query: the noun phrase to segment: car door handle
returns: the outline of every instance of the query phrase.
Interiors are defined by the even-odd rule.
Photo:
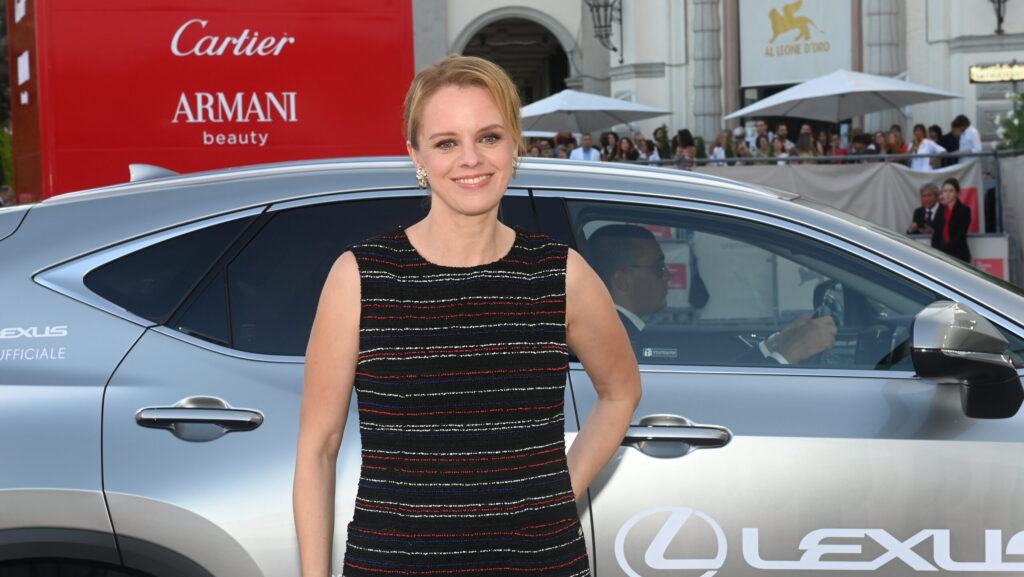
[[[262,424],[263,416],[258,412],[245,409],[217,409],[195,408],[153,407],[141,409],[136,416],[136,422],[142,426],[154,428],[169,428],[176,423],[202,423],[218,425],[232,431],[246,431],[255,429]]]
[[[168,429],[180,438],[191,441],[205,441],[212,440],[232,431],[250,431],[259,427],[265,421],[262,412],[250,409],[231,408],[224,400],[214,397],[195,396],[186,398],[169,407],[148,407],[137,410],[135,417],[137,424],[144,427]]]
[[[633,447],[650,456],[665,458],[682,456],[698,449],[725,447],[731,440],[732,434],[727,428],[714,425],[698,425],[679,415],[658,414],[642,417],[637,425],[629,426],[622,445]]]

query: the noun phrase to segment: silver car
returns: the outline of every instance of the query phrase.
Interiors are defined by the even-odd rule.
[[[684,172],[593,163],[527,160],[502,203],[503,222],[563,239],[592,260],[588,237],[606,224],[638,224],[656,235],[665,258],[667,306],[649,315],[637,348],[645,394],[623,446],[580,504],[596,576],[853,575],[874,570],[883,575],[1024,573],[1024,416],[1018,415],[1024,354],[1024,299],[1020,290],[889,232],[789,194]],[[299,574],[290,498],[305,344],[322,284],[333,261],[351,242],[420,220],[426,207],[408,159],[357,159],[290,163],[159,178],[55,197],[38,204],[0,209],[0,577],[147,574],[154,577],[274,577]],[[782,365],[751,351],[807,313],[832,316],[838,331],[832,348],[799,363]],[[358,429],[354,403],[339,460],[336,527],[344,527],[351,513],[359,466]],[[572,362],[566,392],[566,435],[570,443],[596,397],[582,366]],[[339,573],[344,534],[337,531],[335,567]]]

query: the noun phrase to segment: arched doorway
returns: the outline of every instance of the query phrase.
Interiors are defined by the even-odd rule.
[[[506,70],[516,84],[525,105],[560,91],[566,88],[565,80],[570,74],[569,61],[566,52],[555,35],[541,24],[522,18],[504,18],[488,24],[472,35],[462,51],[463,55],[481,57],[496,63]]]

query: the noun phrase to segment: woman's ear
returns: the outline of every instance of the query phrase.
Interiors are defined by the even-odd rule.
[[[423,165],[419,161],[417,152],[410,141],[406,141],[407,152],[412,159],[414,163],[417,168]]]

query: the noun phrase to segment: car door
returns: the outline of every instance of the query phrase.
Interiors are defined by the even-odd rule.
[[[633,196],[567,194],[572,229],[581,252],[601,275],[607,256],[591,236],[606,225],[637,227],[658,242],[664,263],[624,259],[630,275],[665,274],[668,288],[663,307],[647,315],[634,349],[641,364],[644,395],[625,443],[591,487],[590,521],[596,526],[592,546],[597,575],[759,575],[786,574],[845,575],[866,571],[905,576],[921,571],[975,575],[1024,570],[1024,522],[1017,502],[1024,494],[1024,417],[990,420],[965,418],[959,388],[917,378],[909,353],[915,315],[931,302],[945,298],[940,289],[894,264],[882,262],[855,246],[781,219],[734,209],[670,200],[640,202]],[[832,346],[797,362],[782,364],[760,346],[795,325],[811,321],[836,324]],[[588,375],[573,364],[570,377],[581,420],[596,400]],[[1005,329],[1014,359],[1020,363],[1021,338]]]
[[[377,192],[279,203],[254,218],[170,316],[142,337],[112,377],[106,392],[104,427],[104,476],[110,514],[126,565],[146,570],[160,569],[176,575],[246,576],[298,574],[299,564],[290,500],[303,372],[303,356],[321,287],[334,260],[350,243],[418,221],[427,211],[421,192]],[[336,527],[345,527],[351,516],[359,468],[359,434],[356,404],[352,403],[339,457],[336,499]],[[510,223],[532,228],[533,209],[524,193],[510,195],[504,209]],[[201,233],[210,223],[199,223],[175,232],[178,239]],[[335,566],[340,566],[345,532],[335,531]],[[136,250],[136,261],[146,261],[146,250],[160,250],[156,245]]]

